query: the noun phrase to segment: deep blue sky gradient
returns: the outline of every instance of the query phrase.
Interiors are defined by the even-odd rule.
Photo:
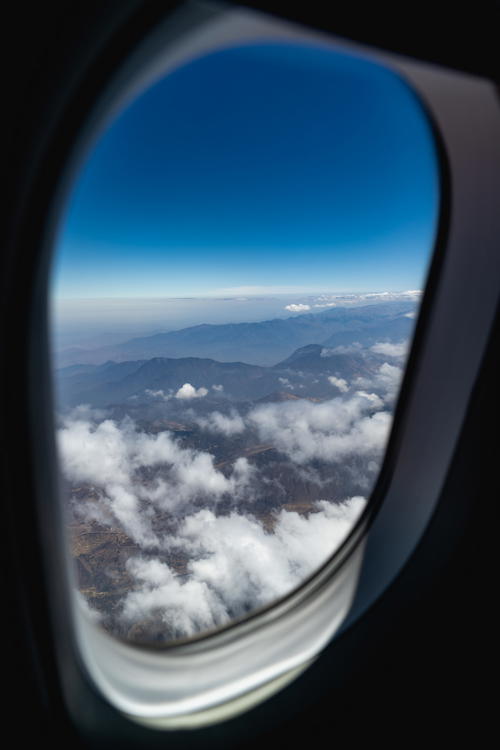
[[[393,290],[421,288],[435,232],[438,208],[437,160],[429,126],[413,93],[396,76],[374,64],[320,47],[278,43],[246,46],[217,52],[176,70],[136,99],[99,138],[76,182],[61,227],[55,256],[54,293],[59,297],[166,297],[247,293],[294,289],[298,292]]]

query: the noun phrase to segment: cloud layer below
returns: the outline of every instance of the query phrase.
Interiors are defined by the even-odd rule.
[[[91,498],[76,509],[83,518],[125,531],[140,551],[129,558],[125,566],[133,584],[117,609],[124,626],[154,620],[176,638],[216,627],[270,602],[294,589],[334,552],[356,522],[379,467],[391,423],[391,408],[403,373],[400,365],[382,362],[371,379],[359,377],[350,382],[337,376],[327,377],[336,396],[321,403],[306,399],[257,404],[241,413],[234,407],[198,415],[191,404],[186,412],[197,429],[230,440],[247,432],[247,445],[270,446],[285,467],[317,485],[317,495],[302,514],[286,508],[273,512],[265,523],[256,516],[252,504],[265,484],[268,495],[274,486],[262,467],[243,456],[218,464],[211,452],[187,446],[168,429],[153,435],[140,430],[130,417],[118,421],[82,405],[64,417],[58,435],[63,474],[72,485],[92,488]],[[363,494],[345,492],[327,500],[321,495],[324,482],[317,467],[328,465],[327,477],[349,469],[361,476],[357,484]],[[186,383],[176,392],[150,391],[152,398],[200,399],[209,391]],[[404,356],[404,345],[383,343],[372,346],[373,352],[397,360]],[[182,576],[168,562],[176,557],[186,561]]]
[[[317,511],[306,517],[282,509],[272,533],[266,531],[260,523],[250,516],[234,512],[227,516],[216,516],[211,510],[202,510],[184,519],[175,537],[168,542],[172,547],[188,551],[193,558],[189,565],[189,578],[182,582],[167,565],[158,558],[135,557],[129,560],[128,569],[138,584],[137,589],[128,594],[124,602],[123,618],[131,623],[157,616],[174,634],[187,636],[219,626],[254,609],[268,604],[297,587],[323,563],[341,543],[355,523],[365,505],[364,497],[353,497],[340,504],[318,502]]]

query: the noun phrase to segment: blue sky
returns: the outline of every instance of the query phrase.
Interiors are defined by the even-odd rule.
[[[218,52],[177,69],[136,99],[101,136],[77,177],[60,230],[53,273],[53,293],[57,298],[168,297],[391,290],[421,288],[434,238],[438,206],[438,179],[435,152],[428,124],[412,92],[394,75],[370,63],[319,47],[275,43],[247,46]]]

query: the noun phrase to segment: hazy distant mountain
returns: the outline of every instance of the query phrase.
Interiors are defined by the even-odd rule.
[[[117,362],[127,362],[157,358],[185,358],[189,357],[208,358],[223,362],[244,362],[255,365],[268,366],[288,357],[294,350],[309,344],[321,344],[331,347],[359,342],[366,345],[382,340],[399,340],[409,337],[414,322],[407,314],[415,310],[415,301],[408,300],[358,307],[333,308],[317,313],[312,313],[254,323],[244,323],[215,325],[205,324],[151,336],[132,339],[118,345],[91,350],[67,349],[56,354],[56,367],[78,364],[100,364],[110,360]]]

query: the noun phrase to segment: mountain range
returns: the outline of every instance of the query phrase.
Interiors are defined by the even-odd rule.
[[[382,340],[395,341],[409,338],[413,327],[412,315],[416,306],[414,300],[394,301],[359,307],[332,308],[318,313],[307,313],[289,317],[250,323],[204,324],[144,337],[130,339],[121,344],[93,349],[69,348],[55,353],[54,358],[56,368],[78,365],[80,373],[84,371],[83,365],[99,365],[111,361],[118,363],[127,363],[156,358],[208,358],[223,363],[243,362],[254,365],[269,366],[287,358],[298,348],[311,344],[321,344],[327,347],[347,346],[355,342],[368,346]]]
[[[325,348],[320,345],[308,345],[297,350],[287,359],[271,367],[262,367],[240,362],[227,363],[205,358],[158,358],[119,363],[113,362],[81,368],[70,367],[59,370],[56,381],[58,401],[61,406],[74,406],[83,403],[98,407],[120,404],[132,399],[136,406],[155,398],[178,400],[179,405],[194,404],[195,398],[184,400],[174,398],[177,391],[187,382],[196,389],[206,389],[203,399],[196,398],[197,408],[213,408],[214,402],[268,399],[282,400],[291,396],[300,397],[326,398],[338,395],[327,377],[332,376],[350,381],[358,377],[371,377],[386,357],[363,350],[324,356]]]

